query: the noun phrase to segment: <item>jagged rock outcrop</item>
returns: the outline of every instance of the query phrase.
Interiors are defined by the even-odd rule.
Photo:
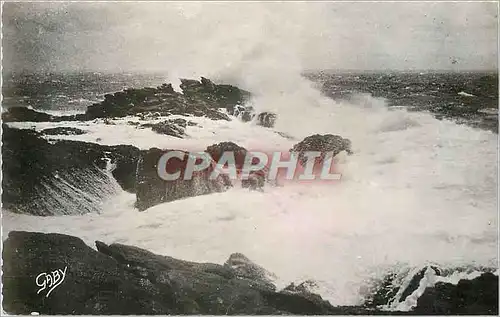
[[[150,207],[160,203],[190,197],[225,191],[229,187],[230,181],[227,180],[227,175],[222,174],[218,175],[216,179],[211,179],[210,176],[214,170],[215,164],[213,161],[210,167],[202,171],[195,171],[190,179],[184,180],[184,174],[188,160],[188,152],[181,151],[186,154],[183,160],[176,158],[171,158],[164,167],[169,174],[180,172],[180,176],[177,180],[167,181],[159,177],[158,170],[158,164],[160,159],[163,154],[171,150],[163,150],[156,148],[152,148],[144,153],[139,160],[137,166],[136,180],[137,184],[136,190],[136,207],[142,211]]]
[[[258,125],[269,128],[273,128],[275,124],[277,117],[278,116],[274,113],[268,112],[262,112],[257,115],[257,125]]]
[[[413,306],[411,314],[428,315],[464,315],[477,314],[498,315],[498,276],[483,268],[484,272],[479,276],[470,280],[460,280],[456,285],[440,281],[434,283],[437,277],[444,279],[457,270],[464,270],[460,268],[450,269],[445,270],[435,266],[426,266],[420,269],[410,269],[406,272],[388,274],[380,283],[374,286],[374,292],[366,300],[364,306],[372,308],[381,307],[387,307],[393,309],[410,304]],[[422,293],[421,285],[427,285]]]
[[[234,107],[245,103],[250,97],[250,93],[230,85],[218,85],[203,77],[201,81],[182,79],[181,87],[184,93],[179,93],[174,91],[171,84],[164,84],[156,88],[150,87],[137,89],[133,88],[110,94],[106,94],[103,101],[89,106],[85,114],[66,116],[52,116],[32,109],[20,107],[11,108],[1,116],[4,122],[22,121],[45,122],[72,121],[86,121],[98,118],[113,118],[151,113],[163,116],[174,115],[189,115],[207,117],[213,120],[230,120],[228,116],[217,109],[225,108],[229,114],[234,114]]]
[[[58,214],[81,214],[89,212],[99,212],[101,203],[117,190],[115,180],[125,190],[133,192],[135,185],[135,174],[136,164],[140,154],[140,150],[132,146],[123,145],[117,146],[104,146],[92,143],[62,140],[54,143],[50,143],[43,139],[41,134],[31,130],[15,129],[3,124],[2,143],[2,186],[3,190],[2,197],[3,207],[14,212],[25,213],[44,216]]]
[[[214,84],[213,82],[206,78],[202,77],[200,81],[184,79],[181,79],[181,83],[180,87],[182,90],[184,95],[189,98],[202,99],[210,103],[213,108],[225,108],[229,114],[233,114],[235,105],[236,106],[244,104],[250,97],[250,93],[234,86],[221,84],[219,85]]]
[[[317,162],[321,162],[325,157],[328,152],[333,152],[334,157],[341,152],[345,150],[348,154],[352,154],[351,141],[343,138],[337,135],[328,134],[324,135],[316,134],[305,138],[305,139],[300,142],[294,145],[290,152],[298,155],[299,160],[303,166],[307,163],[307,158],[304,154],[304,152],[312,151],[317,152],[321,152],[321,157],[316,159]]]

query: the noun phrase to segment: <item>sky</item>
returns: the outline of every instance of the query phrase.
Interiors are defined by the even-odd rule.
[[[289,67],[299,70],[336,69],[365,70],[495,70],[498,66],[498,6],[496,2],[442,3],[347,3],[335,2],[307,3],[299,2],[277,3],[250,2],[202,3],[195,2],[173,3],[4,3],[2,16],[3,28],[3,66],[5,70],[28,71],[169,71],[181,74],[195,69],[210,72],[238,72],[250,67]]]

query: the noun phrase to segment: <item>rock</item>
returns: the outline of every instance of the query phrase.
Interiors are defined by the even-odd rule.
[[[24,107],[10,107],[6,112],[2,113],[2,122],[16,122],[20,121],[35,122],[45,122],[53,120],[53,116]]]
[[[178,125],[172,121],[171,120],[168,120],[157,123],[153,123],[155,124],[149,123],[140,125],[141,128],[146,128],[150,127],[153,131],[159,134],[168,135],[173,136],[179,138],[183,138],[185,135],[185,131],[184,127]]]
[[[9,237],[4,241],[3,254],[3,309],[10,314],[29,314],[34,311],[42,314],[104,314],[108,315],[133,314],[142,315],[157,314],[209,314],[213,315],[226,314],[321,314],[344,313],[328,304],[319,305],[315,302],[303,297],[292,294],[284,294],[260,287],[258,282],[249,277],[243,278],[238,277],[238,272],[226,265],[188,262],[154,254],[141,248],[117,244],[108,245],[96,241],[97,251],[87,246],[78,238],[60,234],[50,234],[14,231],[9,233]],[[65,279],[46,297],[48,289],[37,293],[36,277],[43,272],[51,272],[58,269],[66,270]]]
[[[102,202],[118,190],[118,183],[125,190],[133,192],[135,185],[135,175],[136,163],[140,154],[140,150],[132,146],[104,146],[91,143],[61,140],[52,144],[43,139],[41,134],[31,130],[15,129],[3,124],[2,143],[2,157],[3,161],[2,170],[2,200],[4,208],[14,212],[45,216],[50,215],[73,214],[83,214],[89,212],[100,212]]]
[[[235,106],[245,103],[250,97],[250,93],[230,85],[217,85],[208,79],[203,77],[202,76],[201,81],[182,79],[180,87],[182,90],[184,95],[190,98],[194,97],[197,99],[201,99],[210,103],[211,107],[216,108],[225,108],[229,114],[233,114]]]
[[[134,115],[150,113],[156,113],[161,116],[176,115],[185,115],[204,116],[214,120],[230,120],[228,116],[217,109],[222,108],[227,108],[228,112],[232,112],[233,107],[238,104],[249,98],[249,93],[241,90],[236,87],[228,85],[216,85],[206,78],[202,78],[201,82],[194,80],[181,79],[182,94],[175,92],[170,84],[165,84],[156,88],[129,89],[112,94],[105,95],[105,100],[100,103],[94,104],[88,108],[86,116],[90,118],[102,118],[123,117],[129,115]]]
[[[304,140],[294,145],[292,149],[290,149],[290,153],[298,153],[299,159],[302,165],[306,165],[307,159],[303,153],[309,151],[313,151],[322,152],[321,157],[317,161],[321,162],[325,157],[328,152],[333,152],[334,157],[341,152],[345,150],[348,154],[352,154],[351,145],[351,141],[343,138],[337,135],[328,134],[324,135],[317,134],[305,138]]]
[[[189,197],[225,191],[228,183],[226,176],[222,174],[213,180],[209,178],[215,166],[215,162],[208,168],[202,171],[194,172],[192,178],[188,180],[183,179],[187,161],[187,156],[182,160],[175,158],[169,160],[166,167],[168,173],[172,173],[181,172],[179,179],[172,181],[166,181],[160,178],[158,174],[158,163],[162,155],[167,152],[173,150],[161,150],[157,148],[152,148],[144,153],[138,162],[136,178],[137,182],[136,203],[136,207],[142,211],[150,207],[161,203]],[[188,154],[188,152],[181,152]]]
[[[293,283],[283,289],[280,293],[287,294],[291,294],[305,298],[309,300],[319,306],[323,306],[327,307],[330,305],[329,302],[323,300],[321,296],[313,293],[310,289],[317,286],[314,281],[309,280],[296,285]]]
[[[220,142],[222,143],[212,145],[206,148],[205,152],[209,153],[215,162],[219,162],[220,159],[224,152],[230,152],[234,154],[235,160],[235,166],[238,173],[243,169],[248,151],[244,148],[232,142]],[[242,179],[241,183],[243,188],[248,188],[254,190],[260,190],[264,187],[266,178],[266,174],[262,171],[252,171],[249,175],[248,179]],[[224,167],[227,168],[227,163]]]
[[[238,105],[234,107],[234,111],[231,114],[238,118],[242,121],[244,122],[248,122],[252,121],[255,116],[255,115],[253,107],[249,106],[244,106]]]
[[[268,271],[264,268],[256,264],[249,259],[244,255],[240,253],[233,253],[224,264],[224,266],[230,268],[235,272],[235,276],[242,278],[248,279],[259,282],[262,287],[272,291],[276,291],[276,286],[273,284],[276,279],[276,275]]]
[[[86,131],[84,131],[80,129],[72,127],[57,127],[55,128],[51,128],[43,129],[40,133],[47,135],[79,135],[86,134]]]
[[[269,128],[273,128],[275,124],[277,116],[276,114],[269,112],[261,112],[263,113],[259,113],[257,117],[257,125],[258,125]]]
[[[421,282],[429,273],[438,276],[442,275],[440,269],[434,266],[426,266],[422,268],[410,269],[406,272],[391,273],[386,275],[382,281],[374,285],[372,292],[365,301],[365,306],[370,307],[376,307],[382,305],[388,305],[393,306],[405,301],[415,290],[417,290]],[[403,280],[409,280],[407,283]],[[404,289],[401,285],[405,285]]]
[[[279,292],[267,287],[261,278],[269,273],[242,254],[233,254],[224,265],[184,261],[167,256],[158,255],[137,247],[118,244],[109,245],[96,240],[97,251],[89,247],[79,238],[61,234],[11,231],[3,243],[3,310],[10,314],[29,314],[34,311],[42,315],[122,315],[127,314],[146,315],[159,314],[180,315],[184,314],[237,315],[293,314],[306,315],[402,315],[443,314],[498,314],[498,277],[488,272],[471,281],[461,281],[456,285],[437,283],[434,288],[428,288],[420,298],[416,309],[410,312],[384,311],[358,306],[333,306],[311,290],[315,285],[309,281],[296,285],[292,284]],[[36,283],[41,273],[50,273],[57,270],[66,272],[62,281],[47,297],[48,289],[40,290]]]
[[[233,153],[235,159],[236,169],[240,171],[243,167],[247,153],[246,149],[232,142],[223,142],[211,145],[204,151],[209,153],[212,158],[215,162],[219,162],[220,159],[224,153],[224,152],[228,152]]]
[[[262,191],[266,181],[266,174],[262,171],[255,171],[250,173],[247,179],[242,179],[242,187],[245,188],[249,188],[247,189]]]
[[[427,288],[419,299],[413,313],[423,315],[423,314],[444,315],[493,315],[498,316],[499,312],[498,305],[499,292],[498,291],[498,276],[491,273],[484,273],[480,276],[471,280],[460,280],[457,285],[440,282],[436,283],[434,287]]]
[[[51,122],[74,121],[83,121],[90,120],[92,119],[85,114],[80,114],[65,116],[54,116],[38,111],[25,107],[10,107],[6,112],[2,113],[2,118],[3,122]]]
[[[4,122],[23,121],[40,122],[85,121],[101,118],[117,118],[132,115],[143,115],[155,112],[158,116],[181,115],[189,115],[207,117],[213,120],[231,120],[226,114],[219,111],[219,108],[225,108],[229,114],[234,114],[234,107],[242,104],[250,98],[250,93],[230,85],[216,85],[208,79],[202,77],[201,81],[181,79],[182,94],[174,91],[171,84],[164,84],[155,88],[147,87],[139,89],[128,89],[110,94],[106,94],[102,102],[93,104],[87,108],[86,113],[68,116],[54,116],[24,107],[13,107],[1,115]]]

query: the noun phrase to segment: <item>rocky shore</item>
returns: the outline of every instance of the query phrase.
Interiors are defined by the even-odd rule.
[[[279,291],[273,283],[273,274],[239,253],[232,254],[224,264],[190,262],[152,253],[140,248],[119,244],[108,245],[96,240],[96,250],[86,245],[81,239],[69,235],[11,231],[3,246],[3,305],[5,312],[13,314],[28,314],[35,312],[42,314],[140,314],[144,315],[157,314],[261,315],[274,314],[329,315],[368,314],[415,314],[479,314],[498,315],[498,276],[487,272],[470,281],[462,281],[457,284],[437,283],[433,288],[427,288],[412,311],[382,311],[370,303],[358,306],[334,306],[309,290],[306,283],[291,285]],[[403,292],[410,295],[421,277],[416,276],[416,280]],[[46,279],[46,274],[51,275],[52,279]]]

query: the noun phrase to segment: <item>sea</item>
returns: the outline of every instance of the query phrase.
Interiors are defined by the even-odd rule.
[[[231,121],[215,121],[204,118],[189,118],[199,126],[187,127],[185,140],[164,136],[127,124],[128,118],[107,121],[42,123],[10,123],[15,127],[40,130],[49,126],[74,126],[89,132],[82,135],[49,136],[111,145],[131,144],[145,150],[151,147],[202,148],[221,141],[232,141],[246,147],[270,150],[285,151],[308,135],[329,133],[336,134],[352,140],[354,155],[340,158],[342,180],[335,184],[292,184],[282,187],[266,187],[263,192],[234,188],[226,192],[179,200],[155,206],[143,212],[134,209],[135,195],[125,192],[115,183],[101,213],[60,215],[46,217],[18,214],[3,209],[3,240],[10,230],[20,230],[66,233],[77,236],[93,247],[96,240],[134,245],[157,253],[193,261],[223,263],[231,253],[241,252],[276,275],[278,287],[307,280],[313,281],[314,290],[335,305],[360,305],[388,274],[396,274],[402,286],[417,271],[428,265],[435,265],[447,272],[444,276],[428,277],[428,285],[440,280],[457,283],[460,278],[472,278],[486,270],[498,271],[498,73],[476,72],[358,72],[324,70],[304,72],[292,80],[285,78],[279,82],[267,81],[264,89],[254,90],[256,78],[249,82],[214,77],[214,81],[235,84],[256,94],[250,102],[257,110],[276,111],[278,119],[274,129],[260,127],[253,122],[245,123],[235,118]],[[10,107],[24,106],[54,114],[82,113],[90,105],[103,99],[105,94],[128,88],[154,87],[170,81],[169,73],[126,73],[77,72],[73,73],[15,74],[3,75],[3,111]],[[385,309],[410,309],[415,303],[415,298],[389,305]],[[284,138],[275,132],[285,133],[292,138]]]

